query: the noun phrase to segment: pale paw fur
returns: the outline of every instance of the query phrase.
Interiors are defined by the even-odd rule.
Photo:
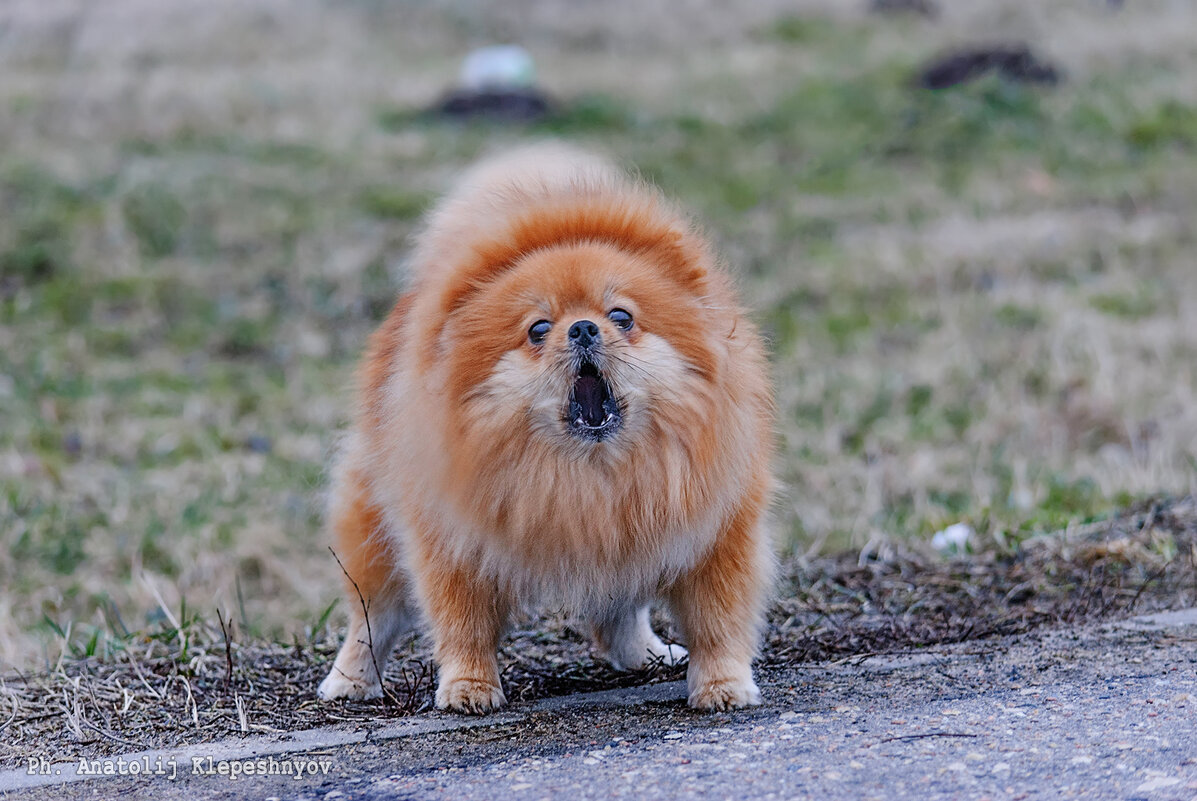
[[[723,711],[761,704],[760,690],[750,676],[746,678],[740,677],[728,677],[702,681],[691,688],[688,703],[691,708],[710,711]]]
[[[595,633],[599,649],[615,670],[639,670],[651,661],[659,659],[669,666],[677,665],[688,657],[688,651],[680,645],[664,643],[651,628],[649,607],[645,606],[636,609],[623,609],[619,613],[607,616],[596,624]]]
[[[666,666],[675,666],[688,659],[689,654],[687,649],[677,644],[667,644],[655,636],[646,649],[650,657],[654,659],[661,659]]]
[[[613,650],[606,653],[606,658],[615,670],[638,670],[646,666],[650,661],[659,660],[666,666],[676,666],[688,658],[688,650],[677,644],[667,644],[654,634],[651,639],[636,646],[625,646],[617,651]]]
[[[324,700],[332,700],[345,698],[357,700],[379,698],[382,694],[382,688],[375,676],[368,679],[353,680],[335,667],[318,687],[317,696]]]
[[[492,681],[474,678],[449,678],[441,680],[436,691],[436,707],[470,714],[484,714],[498,709],[507,703],[502,687]]]

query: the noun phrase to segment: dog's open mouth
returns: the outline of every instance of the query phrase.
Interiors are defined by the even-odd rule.
[[[617,400],[613,396],[610,387],[595,364],[584,360],[579,370],[569,399],[566,421],[571,433],[584,439],[601,440],[610,436],[618,429],[622,421],[622,417]]]

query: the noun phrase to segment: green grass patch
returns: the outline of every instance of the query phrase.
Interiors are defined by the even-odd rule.
[[[572,136],[603,133],[610,134],[629,131],[638,125],[637,116],[631,106],[616,97],[600,94],[590,94],[567,101],[542,120],[533,125],[534,130],[542,133],[565,136]]]
[[[863,26],[853,25],[825,17],[810,15],[784,15],[757,30],[755,36],[759,39],[787,46],[804,46],[834,51],[857,44],[868,35]]]
[[[123,141],[120,147],[125,154],[167,159],[180,156],[201,154],[231,156],[257,164],[306,168],[324,167],[334,161],[327,151],[311,143],[265,139],[250,139],[233,134],[205,132],[185,127],[159,138],[136,138]]]
[[[1141,116],[1128,127],[1125,136],[1127,143],[1133,147],[1142,151],[1148,151],[1177,146],[1187,149],[1197,147],[1197,106],[1186,104],[1176,100],[1168,100]]]
[[[1023,306],[1016,304],[1008,303],[998,307],[994,313],[995,318],[999,324],[1005,327],[1021,331],[1031,331],[1041,326],[1044,321],[1043,311],[1037,308]]]
[[[1085,476],[1072,478],[1056,473],[1046,476],[1046,492],[1028,521],[1029,527],[1042,531],[1052,531],[1061,529],[1071,524],[1093,522],[1114,509],[1114,500],[1104,497],[1095,481]]]
[[[142,254],[151,257],[161,257],[173,254],[179,245],[182,229],[186,221],[186,211],[183,204],[171,190],[162,184],[153,183],[136,187],[127,194],[122,203],[122,210],[126,224],[137,240]]]
[[[401,188],[380,186],[365,189],[359,197],[358,204],[364,211],[372,216],[385,219],[413,220],[419,217],[432,203],[433,197],[430,193],[406,190]]]
[[[23,164],[0,171],[0,279],[27,285],[71,273],[74,266],[74,249],[73,228],[77,220],[89,207],[90,199],[85,192],[62,181],[48,171],[35,165]]]
[[[1096,294],[1090,298],[1090,304],[1094,309],[1111,316],[1127,320],[1136,320],[1148,317],[1154,314],[1159,308],[1159,299],[1144,289],[1132,292]]]

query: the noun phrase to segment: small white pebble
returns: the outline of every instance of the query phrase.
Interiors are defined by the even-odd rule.
[[[1137,787],[1135,792],[1140,793],[1152,792],[1179,784],[1181,780],[1177,778],[1161,776],[1155,776],[1144,782]]]
[[[934,534],[932,538],[932,546],[942,553],[947,554],[965,552],[970,541],[974,536],[974,530],[966,523],[956,523]]]

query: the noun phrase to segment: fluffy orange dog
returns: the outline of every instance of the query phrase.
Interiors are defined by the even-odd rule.
[[[774,557],[761,520],[770,493],[773,411],[762,342],[741,311],[708,243],[653,190],[591,155],[544,144],[480,165],[433,211],[414,251],[414,283],[372,338],[362,367],[357,414],[335,469],[329,517],[343,565],[369,603],[369,631],[353,585],[348,586],[353,615],[345,643],[318,693],[324,698],[378,696],[375,655],[382,661],[413,620],[413,599],[431,627],[439,670],[437,707],[483,713],[505,703],[495,652],[510,612],[546,600],[567,605],[593,624],[597,646],[616,668],[637,668],[654,656],[672,662],[687,656],[686,649],[665,645],[649,627],[649,604],[665,600],[689,648],[688,684],[691,707],[724,709],[760,703],[751,668]]]

